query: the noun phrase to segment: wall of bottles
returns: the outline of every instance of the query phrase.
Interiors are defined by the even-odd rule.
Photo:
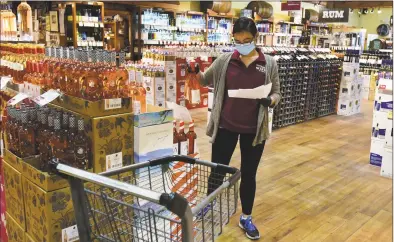
[[[284,49],[277,49],[273,57],[277,60],[279,71],[279,76],[282,96],[282,100],[274,110],[273,121],[273,130],[290,125],[335,113],[339,87],[341,76],[341,71],[342,61],[334,55],[323,53],[316,53],[305,50],[300,51],[296,49],[282,48]]]

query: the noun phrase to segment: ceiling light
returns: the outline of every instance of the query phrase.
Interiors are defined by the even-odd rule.
[[[370,11],[370,13],[374,13],[374,9],[373,7]]]
[[[383,11],[381,11],[379,6],[377,13],[379,14]]]

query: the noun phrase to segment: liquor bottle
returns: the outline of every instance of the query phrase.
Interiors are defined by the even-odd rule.
[[[140,107],[140,112],[142,113],[146,113],[147,111],[146,93],[146,89],[144,88],[142,83],[140,82],[141,83],[137,83],[138,95],[136,98],[136,99],[139,103],[141,108]]]
[[[7,107],[7,120],[5,123],[5,129],[4,127],[6,138],[6,145],[9,150],[13,152],[14,152],[14,145],[13,147],[15,137],[13,137],[13,133],[12,131],[15,121],[16,123],[15,114],[15,109],[11,107]]]
[[[184,121],[180,121],[180,125],[178,135],[178,145],[179,143],[178,149],[180,154],[183,155],[188,155],[188,144],[186,135],[184,131]]]
[[[63,143],[60,141],[62,140],[61,133],[61,115],[60,113],[56,113],[54,118],[53,121],[54,127],[53,134],[49,139],[50,144],[52,153],[52,158],[56,158],[63,159]]]
[[[28,112],[26,111],[22,111],[21,116],[21,121],[22,125],[19,128],[18,135],[19,133],[19,145],[20,157],[24,158],[30,156],[35,155],[35,132],[33,128],[28,127]]]
[[[14,109],[14,121],[11,127],[10,132],[10,133],[12,136],[13,146],[12,144],[13,149],[12,152],[18,156],[20,156],[20,152],[19,137],[19,128],[21,125],[21,109]]]
[[[62,118],[61,131],[61,142],[63,143],[63,147],[65,151],[67,148],[68,141],[69,123],[69,116],[68,112],[63,112]]]
[[[78,128],[78,132],[73,143],[74,152],[74,167],[76,167],[82,169],[88,169],[90,166],[88,153],[89,155],[89,145],[90,143],[86,135],[84,125],[84,120],[79,118],[77,124]]]
[[[37,135],[37,142],[38,150],[40,155],[41,167],[42,170],[46,170],[47,162],[50,160],[51,156],[50,157],[51,152],[50,151],[49,140],[51,132],[48,125],[49,119],[51,123],[53,123],[53,119],[51,115],[50,119],[48,116],[48,114],[46,111],[42,111],[40,115],[40,119],[41,123],[40,128]]]
[[[177,124],[177,121],[175,120],[173,120],[173,154],[175,155],[179,155],[179,144],[178,137],[177,126],[176,128]]]
[[[34,155],[40,154],[38,152],[37,134],[37,130],[38,132],[39,125],[37,122],[37,108],[31,108],[29,111],[28,115],[29,115],[27,128],[33,133],[34,137],[33,144],[34,142]]]
[[[69,124],[69,129],[67,135],[67,147],[65,150],[64,155],[64,159],[66,163],[72,166],[74,165],[74,159],[75,161],[74,154],[74,143],[76,139],[77,133],[77,121],[75,116],[71,114],[69,116],[69,121],[68,126]]]
[[[186,134],[188,141],[188,154],[195,154],[196,150],[195,148],[196,146],[196,142],[197,136],[195,132],[194,131],[194,121],[192,120],[189,124],[189,129],[187,134]]]

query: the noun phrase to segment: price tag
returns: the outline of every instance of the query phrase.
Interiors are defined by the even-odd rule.
[[[77,241],[79,240],[79,236],[78,232],[77,225],[76,225],[63,229],[62,230],[62,241],[67,242],[72,242]]]
[[[393,111],[389,111],[388,114],[388,119],[392,120],[393,118]]]
[[[14,106],[15,105],[27,98],[30,97],[26,94],[24,93],[20,93],[18,94],[14,97],[8,101],[8,105]]]
[[[12,78],[10,77],[1,77],[0,86],[0,90],[2,90],[8,85],[6,84],[12,80]]]
[[[110,155],[106,155],[106,171],[117,169],[122,167],[123,166],[123,162],[122,152],[118,152]]]
[[[122,107],[122,102],[121,104],[122,99],[120,98],[116,98],[114,99],[105,99],[105,110],[117,109]]]
[[[60,92],[59,92],[55,90],[51,89],[43,94],[32,99],[34,102],[41,106],[43,106],[51,102],[56,99],[56,98],[60,96]]]

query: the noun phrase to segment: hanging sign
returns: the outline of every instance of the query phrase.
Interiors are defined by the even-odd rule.
[[[301,2],[299,1],[289,1],[285,2],[282,2],[281,5],[281,11],[288,11],[301,10]]]
[[[319,22],[325,23],[332,22],[348,22],[349,16],[349,8],[344,8],[346,9],[321,9],[319,12]]]

